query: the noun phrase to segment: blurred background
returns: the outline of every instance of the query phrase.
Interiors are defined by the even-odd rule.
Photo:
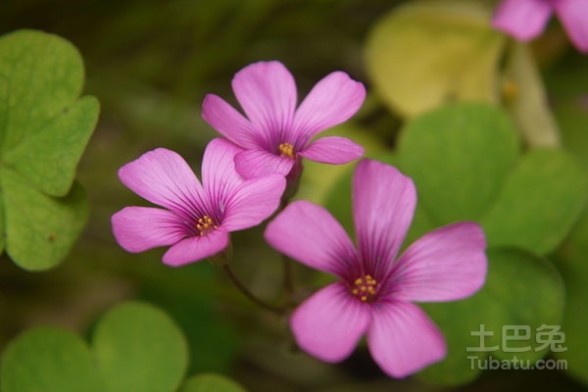
[[[1,0],[0,5],[0,34],[27,27],[57,34],[72,42],[84,57],[87,78],[85,93],[98,97],[101,103],[100,121],[79,168],[78,178],[90,196],[91,217],[85,232],[65,262],[53,270],[39,273],[24,272],[7,259],[0,262],[0,352],[9,340],[30,326],[48,323],[63,326],[90,336],[93,323],[105,310],[126,299],[139,299],[158,305],[173,317],[189,339],[191,356],[189,375],[207,370],[227,374],[252,391],[423,391],[446,390],[414,378],[401,381],[388,379],[372,361],[364,346],[339,365],[325,365],[296,350],[285,320],[257,309],[232,288],[220,271],[207,262],[176,269],[166,268],[160,261],[163,249],[136,255],[127,254],[113,240],[109,217],[123,206],[144,203],[117,180],[117,168],[146,151],[161,146],[180,152],[197,171],[203,148],[216,134],[200,117],[200,105],[205,93],[213,92],[235,103],[230,87],[232,74],[251,62],[274,59],[282,61],[296,77],[301,98],[320,78],[335,70],[343,70],[372,90],[372,82],[366,69],[366,41],[380,19],[408,1],[376,0],[328,0],[306,1],[284,0],[81,0]],[[262,227],[233,235],[236,273],[261,297],[279,300],[282,286],[282,266],[279,255],[265,245],[261,237]],[[583,390],[582,386],[562,371],[494,371],[485,373],[471,384],[453,389],[460,390]],[[379,149],[392,149],[404,119],[372,93],[350,127],[361,130],[357,140],[377,145]],[[562,85],[557,76],[586,65],[586,61],[568,46],[558,25],[533,47],[544,76],[556,90]],[[296,266],[295,279],[308,287],[319,286],[323,278]],[[319,202],[326,191],[315,184],[303,185],[301,194]],[[296,296],[303,299],[309,292],[300,289]],[[491,7],[497,2],[480,1]]]

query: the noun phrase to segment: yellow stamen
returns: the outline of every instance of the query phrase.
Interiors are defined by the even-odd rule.
[[[295,154],[294,147],[292,144],[288,143],[280,143],[278,147],[280,153],[282,157],[294,158]]]
[[[204,215],[204,216],[198,219],[196,224],[196,228],[199,232],[200,236],[206,235],[207,234],[217,228],[218,226],[214,224],[214,222],[211,217],[207,216],[209,215]]]
[[[356,278],[353,283],[351,290],[352,295],[358,297],[360,301],[365,302],[370,302],[374,300],[377,292],[378,282],[370,275],[364,275],[364,276]]]

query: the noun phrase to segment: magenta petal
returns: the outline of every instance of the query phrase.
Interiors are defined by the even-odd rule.
[[[294,129],[298,135],[311,135],[341,123],[347,120],[357,112],[363,103],[366,93],[365,88],[362,83],[353,80],[344,72],[337,71],[328,75],[318,82],[301,104],[296,112]]]
[[[126,207],[112,216],[112,226],[114,235],[118,243],[127,251],[135,253],[144,251],[152,248],[174,244],[179,241],[185,236],[184,229],[180,220],[175,214],[169,211],[156,208],[142,207]]]
[[[289,129],[292,123],[297,99],[297,92],[294,78],[285,66],[276,60],[268,62],[258,62],[241,69],[234,77],[232,83],[233,90],[238,100],[251,122],[257,127],[268,132]]]
[[[227,248],[229,244],[229,235],[224,229],[217,229],[205,235],[186,238],[170,247],[163,257],[163,262],[170,266],[181,266],[190,263],[199,261],[215,255],[221,252]]]
[[[139,158],[123,166],[119,171],[119,178],[127,187],[142,197],[151,202],[167,208],[173,211],[180,211],[191,210],[196,204],[200,209],[204,204],[202,200],[203,190],[193,172],[184,159],[178,153],[162,148],[158,148],[144,154]]]
[[[588,53],[588,5],[586,0],[554,0],[554,6],[557,14],[565,28],[571,40],[579,51],[584,53]]]
[[[235,163],[237,172],[245,178],[250,179],[256,178],[272,174],[278,174],[286,176],[291,170],[294,165],[295,161],[292,159],[275,155],[263,150],[246,150],[238,153],[235,157]]]
[[[323,288],[302,303],[293,313],[290,322],[293,333],[297,343],[304,351],[324,361],[331,362],[338,362],[349,356],[366,330],[370,321],[370,306],[363,303],[352,297],[343,284],[337,283]]]
[[[357,239],[362,258],[368,267],[368,272],[377,276],[384,276],[391,267],[403,241],[412,220],[416,203],[416,191],[412,180],[401,173],[394,167],[372,160],[363,160],[358,165],[353,177],[353,213]]]
[[[207,146],[204,153],[202,163],[202,180],[206,193],[211,201],[216,205],[226,202],[229,197],[231,197],[235,190],[244,183],[244,179],[236,172],[234,159],[235,155],[243,150],[224,139],[218,138],[211,141]]]
[[[286,186],[286,181],[283,175],[269,175],[264,177],[247,181],[239,188],[235,191],[232,197],[228,200],[223,225],[226,230],[231,231],[240,230],[255,226],[259,224],[270,216],[279,206],[281,198]]]
[[[221,134],[234,143],[244,148],[251,148],[256,146],[256,134],[252,124],[230,105],[220,97],[209,93],[204,99],[202,106],[202,118]]]
[[[282,253],[312,268],[344,277],[353,268],[356,258],[354,247],[346,232],[327,210],[322,207],[306,201],[296,201],[287,206],[267,227],[264,235],[267,242],[273,247]]]
[[[324,137],[317,140],[312,143],[302,152],[299,155],[311,160],[324,163],[337,164],[344,164],[359,158],[363,155],[364,151],[363,147],[344,137],[339,137],[334,136],[330,137]]]
[[[485,253],[486,243],[484,233],[478,224],[469,222],[461,222],[440,228],[425,235],[410,246],[400,258],[395,268],[390,288],[392,298],[410,301],[447,301],[461,299],[471,295],[481,288],[485,281],[487,269],[487,259]]]
[[[544,0],[503,0],[497,9],[492,21],[492,26],[522,41],[527,41],[536,37],[543,31],[544,27],[552,12],[552,6],[550,1]]]
[[[373,306],[372,320],[368,333],[368,347],[373,358],[383,371],[393,377],[402,378],[420,370],[425,367],[444,358],[446,354],[446,346],[443,336],[437,327],[424,312],[417,306],[407,302],[384,302]]]

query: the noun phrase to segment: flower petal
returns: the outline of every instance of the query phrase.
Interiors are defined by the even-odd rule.
[[[181,266],[190,263],[199,261],[215,255],[221,252],[227,248],[229,244],[229,234],[221,228],[219,228],[205,235],[186,238],[170,247],[163,257],[163,262],[170,266]]]
[[[337,164],[344,164],[359,158],[364,154],[364,148],[347,138],[331,136],[333,137],[324,137],[317,140],[312,143],[302,152],[299,155],[311,160],[324,163]]]
[[[366,330],[370,321],[370,306],[359,301],[351,295],[342,283],[334,283],[320,290],[302,303],[293,313],[290,322],[293,333],[297,343],[304,351],[326,362],[338,362],[349,356]]]
[[[244,148],[252,148],[258,145],[255,130],[250,122],[246,119],[234,108],[221,98],[213,94],[206,95],[202,104],[202,116],[204,120],[225,137],[234,143]]]
[[[552,6],[550,1],[542,0],[503,0],[497,9],[492,21],[492,25],[497,29],[501,30],[521,41],[527,41],[536,37],[543,31],[544,27],[552,12]]]
[[[294,159],[278,156],[263,150],[246,150],[238,153],[235,157],[235,163],[237,172],[246,179],[250,179],[265,176],[271,174],[279,174],[285,176],[290,172],[295,163]]]
[[[579,51],[584,53],[588,53],[588,5],[585,0],[556,0],[554,3],[555,10],[558,16],[565,28],[571,40]]]
[[[112,223],[113,233],[117,241],[125,250],[135,253],[141,252],[152,248],[174,244],[185,237],[185,232],[180,218],[172,212],[156,208],[142,207],[126,207],[112,216]]]
[[[354,174],[353,185],[353,213],[358,245],[368,273],[378,276],[385,276],[390,269],[403,241],[412,220],[416,203],[416,191],[412,181],[409,177],[405,176],[392,166],[371,160],[362,160],[358,165]]]
[[[390,296],[401,300],[412,301],[447,301],[461,299],[471,295],[481,288],[485,281],[487,269],[487,258],[485,254],[486,243],[484,233],[478,224],[471,222],[461,222],[443,227],[423,236],[408,248],[400,258],[391,276],[393,280],[388,286],[391,291]]]
[[[365,88],[362,83],[352,80],[345,72],[337,71],[328,75],[318,82],[304,100],[296,111],[294,123],[294,128],[297,135],[312,135],[343,122],[347,120],[357,112],[363,103],[366,93]]]
[[[392,377],[403,378],[427,366],[444,358],[446,354],[446,346],[443,336],[437,327],[430,319],[422,309],[410,303],[397,301],[399,302],[382,302],[373,307],[372,320],[368,333],[368,347],[373,358],[383,371]]]
[[[282,195],[286,186],[286,181],[283,175],[269,175],[267,176],[247,181],[238,189],[234,193],[227,203],[223,227],[229,231],[233,231],[240,230],[255,226],[259,224],[266,219],[279,207]]]
[[[233,90],[238,100],[250,121],[258,128],[266,132],[266,135],[282,132],[283,130],[290,129],[297,101],[297,93],[296,86],[293,76],[283,64],[277,61],[253,63],[239,71],[234,77],[232,81]]]
[[[352,243],[345,231],[327,210],[322,207],[306,201],[295,201],[289,205],[267,226],[264,236],[267,242],[273,247],[282,253],[310,267],[343,277],[353,273],[353,269],[356,262],[356,253]]]
[[[202,199],[203,189],[193,172],[183,158],[173,151],[162,148],[158,148],[144,154],[139,158],[123,166],[119,171],[119,178],[127,187],[142,197],[151,202],[167,208],[175,212],[189,215],[190,211],[203,214],[204,204]]]
[[[207,146],[204,153],[202,163],[202,175],[203,187],[211,202],[215,205],[224,204],[245,181],[236,171],[234,159],[235,155],[243,150],[224,139],[218,138],[211,141]]]

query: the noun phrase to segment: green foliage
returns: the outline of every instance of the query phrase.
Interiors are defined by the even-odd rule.
[[[57,391],[63,392],[92,391],[114,392],[135,390],[146,391],[175,391],[180,384],[187,366],[188,354],[183,335],[168,316],[158,309],[142,303],[126,303],[115,308],[105,315],[96,328],[91,349],[76,335],[53,328],[40,327],[26,332],[10,344],[3,354],[0,372],[2,391],[9,392]]]
[[[56,36],[34,31],[23,30],[0,37],[0,136],[0,154],[2,161],[0,173],[5,223],[0,229],[6,239],[6,249],[11,258],[21,267],[31,270],[47,269],[57,264],[64,258],[79,235],[87,219],[88,209],[84,194],[74,180],[76,168],[97,121],[98,115],[98,102],[92,97],[78,98],[82,89],[84,74],[82,59],[76,49],[66,41]]]
[[[188,353],[184,337],[181,332],[167,315],[157,309],[147,305],[138,303],[127,303],[112,310],[104,316],[94,332],[93,346],[99,372],[106,385],[106,390],[110,392],[121,392],[133,390],[138,390],[146,392],[169,391],[175,390],[180,383],[186,370],[188,359]]]
[[[367,62],[369,74],[384,102],[394,111],[406,116],[413,116],[447,102],[458,100],[471,100],[487,102],[498,102],[497,85],[498,64],[505,41],[504,36],[489,26],[491,12],[479,3],[468,0],[435,1],[413,1],[393,10],[376,24],[372,31],[367,44]]]
[[[187,380],[180,391],[181,392],[245,392],[245,390],[239,385],[225,377],[215,374],[200,374],[202,375],[195,376]]]
[[[418,117],[408,123],[401,134],[398,149],[399,167],[413,178],[418,187],[419,200],[435,222],[440,225],[460,220],[479,220],[487,210],[497,196],[506,177],[516,161],[519,151],[519,146],[516,132],[507,115],[497,108],[481,104],[454,104]]]
[[[0,385],[3,392],[77,392],[82,391],[93,392],[100,392],[105,391],[94,365],[92,354],[86,343],[79,337],[73,333],[50,327],[41,327],[26,332],[10,344],[3,353],[0,371]]]
[[[511,174],[492,209],[482,220],[490,246],[515,246],[527,249],[540,254],[548,254],[554,251],[565,238],[582,212],[588,199],[588,175],[574,158],[560,150],[533,150],[525,155]]]

